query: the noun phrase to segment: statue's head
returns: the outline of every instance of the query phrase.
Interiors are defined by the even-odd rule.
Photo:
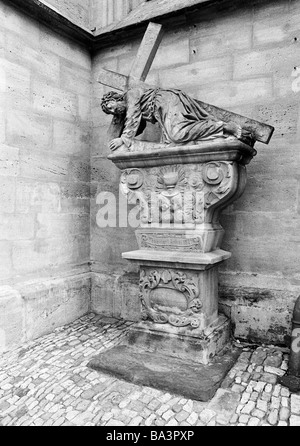
[[[125,114],[126,110],[126,105],[124,99],[124,95],[122,94],[117,93],[113,91],[110,91],[102,97],[101,106],[103,110],[106,114],[120,115]]]

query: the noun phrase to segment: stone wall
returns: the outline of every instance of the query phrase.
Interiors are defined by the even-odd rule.
[[[73,320],[88,311],[90,287],[89,260],[90,128],[90,84],[91,61],[87,51],[50,31],[14,9],[0,2],[0,207],[0,350],[6,349],[22,341],[31,339],[51,330],[57,326]]]
[[[61,14],[69,19],[74,23],[80,26],[85,28],[90,29],[91,21],[90,15],[91,7],[91,2],[94,0],[46,0],[48,1],[40,0],[44,3],[56,10]],[[97,0],[98,2],[103,0]]]
[[[169,25],[146,82],[162,86],[182,89],[196,98],[273,125],[276,130],[269,145],[256,144],[258,153],[248,167],[248,183],[244,195],[224,212],[221,220],[226,232],[222,248],[232,252],[232,258],[224,263],[220,270],[220,309],[232,318],[235,336],[252,341],[285,343],[290,332],[291,311],[300,290],[299,263],[300,259],[299,212],[299,200],[300,76],[299,60],[300,54],[300,4],[296,1],[263,1],[231,2],[229,6],[211,8],[206,12],[192,13]],[[138,315],[137,287],[138,281],[137,270],[121,258],[121,252],[137,248],[133,228],[98,228],[97,213],[100,208],[97,198],[100,191],[111,191],[118,195],[119,170],[105,158],[108,154],[106,133],[110,119],[100,110],[100,98],[106,89],[96,82],[98,67],[104,67],[128,74],[142,36],[100,51],[95,56],[93,62],[94,87],[92,109],[93,123],[92,168],[91,253],[93,275],[92,306],[98,312],[136,319]]]
[[[91,0],[91,9],[92,25],[98,29],[100,29],[121,20],[125,17],[132,11],[147,0]]]

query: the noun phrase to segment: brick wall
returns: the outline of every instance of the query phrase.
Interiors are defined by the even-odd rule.
[[[0,350],[8,348],[18,342],[38,336],[54,327],[72,320],[87,311],[89,298],[89,218],[90,166],[89,162],[90,140],[90,56],[85,50],[38,24],[14,9],[0,3],[0,136]]]
[[[230,316],[233,322],[235,335],[244,339],[285,343],[290,330],[291,311],[300,289],[299,263],[300,259],[299,212],[299,151],[300,123],[299,118],[300,94],[300,4],[296,1],[266,1],[254,1],[213,10],[188,15],[184,24],[169,27],[165,34],[147,81],[162,86],[182,89],[196,98],[273,125],[276,129],[270,145],[256,144],[258,153],[248,167],[248,183],[244,195],[224,212],[221,220],[226,232],[222,248],[232,252],[232,258],[224,263],[220,269],[220,309]],[[99,228],[95,220],[99,206],[96,201],[97,192],[106,190],[117,193],[120,171],[105,158],[108,154],[106,132],[110,120],[100,110],[100,98],[107,89],[96,83],[97,68],[104,67],[128,74],[142,37],[99,51],[93,61],[94,86],[92,110],[94,128],[92,154],[92,184],[91,257],[93,264],[94,283],[92,295],[93,308],[100,312],[137,318],[138,313],[136,269],[121,259],[121,252],[137,248],[133,228]]]

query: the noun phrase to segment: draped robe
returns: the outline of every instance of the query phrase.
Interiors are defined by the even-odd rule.
[[[153,123],[158,122],[162,130],[162,142],[168,144],[184,144],[193,141],[218,137],[223,137],[223,130],[224,122],[217,119],[211,115],[194,99],[190,97],[182,91],[174,89],[145,89],[138,87],[127,91],[124,98],[126,102],[126,117],[122,133],[121,138],[126,146],[130,147],[133,138],[142,131],[145,126],[147,121]]]

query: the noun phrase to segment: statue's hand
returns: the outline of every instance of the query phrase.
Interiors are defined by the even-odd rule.
[[[116,138],[111,141],[110,140],[109,146],[110,150],[114,151],[115,150],[120,147],[123,143],[123,140],[120,138]]]

